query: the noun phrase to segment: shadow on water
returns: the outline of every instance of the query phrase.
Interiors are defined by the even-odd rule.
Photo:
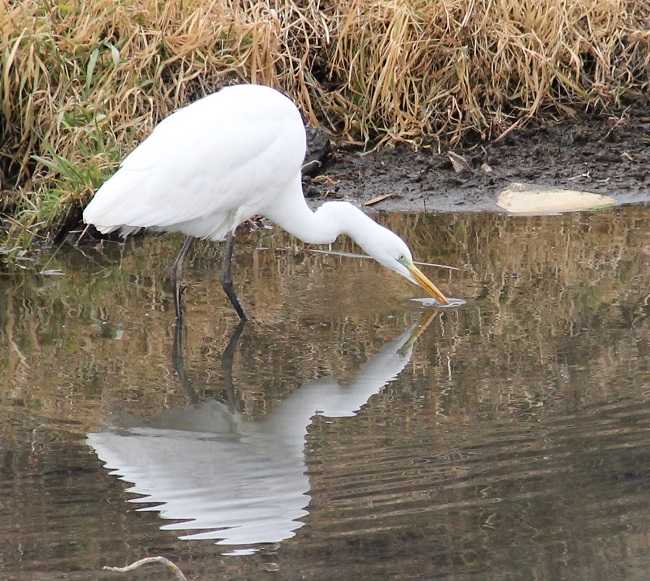
[[[410,301],[414,291],[372,262],[310,254],[281,233],[263,231],[246,236],[235,269],[241,299],[257,320],[242,331],[217,282],[218,249],[205,244],[196,250],[187,276],[186,327],[174,328],[173,295],[164,283],[163,272],[177,249],[177,241],[153,237],[98,251],[69,249],[46,259],[65,277],[37,277],[26,274],[0,278],[0,367],[6,380],[0,392],[2,471],[0,475],[0,577],[11,579],[110,579],[100,565],[120,565],[148,554],[165,554],[194,578],[411,579],[644,579],[650,563],[650,328],[650,208],[626,207],[600,213],[537,218],[484,215],[390,215],[385,222],[409,239],[417,258],[464,267],[460,273],[431,272],[434,282],[469,300],[465,308],[438,312],[426,328],[426,312]],[[160,571],[143,571],[137,579],[159,579]]]

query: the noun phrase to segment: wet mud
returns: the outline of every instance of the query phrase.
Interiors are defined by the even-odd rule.
[[[319,176],[305,178],[305,194],[316,202],[325,199],[344,199],[365,204],[383,196],[389,195],[371,206],[381,211],[500,211],[495,202],[498,193],[514,181],[612,195],[620,204],[650,201],[650,109],[640,109],[617,116],[606,117],[583,117],[570,124],[558,122],[535,123],[522,129],[517,129],[490,143],[470,143],[456,149],[448,150],[435,144],[416,151],[407,146],[361,154],[345,149],[334,150]]]

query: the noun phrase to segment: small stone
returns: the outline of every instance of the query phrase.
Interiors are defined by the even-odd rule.
[[[611,197],[588,192],[564,189],[533,184],[512,183],[504,190],[498,194],[497,205],[510,213],[529,214],[555,214],[565,212],[597,209],[615,205],[615,200]]]

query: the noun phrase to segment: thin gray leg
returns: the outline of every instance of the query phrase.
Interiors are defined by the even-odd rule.
[[[239,301],[234,289],[232,277],[232,260],[234,245],[234,237],[232,232],[230,232],[225,239],[225,245],[223,262],[221,276],[221,280],[222,286],[232,305],[242,321],[249,320],[243,309]]]
[[[242,318],[231,336],[228,344],[222,355],[222,364],[224,384],[224,390],[229,407],[233,412],[237,411],[237,405],[235,395],[235,391],[233,382],[232,371],[234,356],[242,333],[246,324],[246,320]]]
[[[182,306],[181,301],[182,289],[180,284],[183,264],[184,259],[188,253],[194,240],[194,237],[187,236],[185,239],[181,248],[170,269],[169,276],[174,288],[174,301],[177,319],[182,319]]]
[[[184,363],[184,323],[182,313],[181,317],[177,318],[175,323],[173,349],[172,350],[172,363],[181,384],[189,401],[193,404],[199,403],[200,399],[194,388],[191,380],[187,375]],[[227,402],[231,411],[237,411],[237,405],[232,371],[234,356],[241,336],[246,324],[246,320],[241,320],[233,332],[225,349],[222,355],[222,364],[224,384],[224,390]]]
[[[190,402],[194,404],[200,401],[190,380],[187,376],[185,369],[183,352],[184,346],[184,325],[182,309],[177,308],[177,314],[180,313],[175,320],[174,338],[172,353],[172,364]]]

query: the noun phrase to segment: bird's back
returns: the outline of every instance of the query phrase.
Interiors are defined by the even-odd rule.
[[[117,173],[104,183],[84,212],[84,221],[95,225],[102,231],[107,232],[121,228],[125,233],[141,227],[180,232],[199,237],[221,239],[240,222],[263,210],[286,191],[299,173],[305,151],[305,131],[299,112],[290,100],[272,88],[256,85],[239,85],[225,88],[177,111],[162,121],[154,130],[123,162]]]

